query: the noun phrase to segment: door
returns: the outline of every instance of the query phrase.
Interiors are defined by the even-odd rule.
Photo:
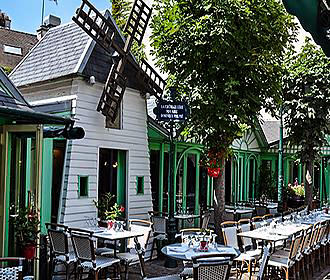
[[[20,207],[27,206],[29,202],[38,209],[41,210],[41,191],[42,149],[42,126],[29,125],[21,126],[3,126],[2,158],[1,171],[2,176],[1,185],[1,200],[3,203],[1,206],[1,225],[2,229],[0,232],[1,251],[3,256],[10,256],[21,255],[15,239],[15,232],[11,220],[11,215],[15,215]]]

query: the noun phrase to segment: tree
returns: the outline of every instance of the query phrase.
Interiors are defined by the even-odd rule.
[[[189,103],[191,110],[191,116],[184,133],[200,140],[205,145],[206,162],[216,163],[223,168],[226,157],[230,151],[230,147],[234,139],[241,137],[243,131],[259,115],[260,109],[265,107],[271,110],[279,99],[281,88],[282,62],[286,48],[293,42],[296,26],[279,1],[275,0],[221,0],[187,0],[183,1],[169,0],[157,0],[154,6],[155,12],[152,22],[152,45],[154,49],[153,53],[157,59],[157,65],[169,74],[169,83],[177,88],[181,98]],[[213,182],[216,195],[215,213],[217,232],[222,219],[225,195],[224,188],[224,173]]]
[[[299,53],[290,53],[286,59],[287,71],[284,80],[284,93],[286,113],[284,120],[290,142],[300,147],[298,154],[302,163],[305,163],[307,168],[305,190],[305,203],[310,207],[312,206],[313,192],[313,187],[312,182],[314,161],[318,159],[320,155],[320,148],[327,143],[325,134],[329,134],[330,108],[330,61],[319,48],[313,44],[307,38],[302,49]]]
[[[112,15],[116,22],[116,23],[121,31],[123,32],[125,28],[125,26],[128,20],[131,8],[132,8],[132,1],[126,0],[112,0]],[[139,62],[142,58],[146,59],[145,46],[143,43],[140,47],[134,40],[131,51]],[[128,34],[123,34],[126,35]]]

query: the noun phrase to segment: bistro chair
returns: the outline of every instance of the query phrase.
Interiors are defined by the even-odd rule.
[[[263,205],[256,205],[255,207],[255,211],[257,216],[263,216],[267,214],[267,207]]]
[[[140,244],[143,250],[146,251],[148,244],[152,227],[153,224],[149,221],[134,219],[132,219],[128,221],[130,230],[134,232],[140,232],[144,234],[141,237],[133,238],[128,239],[128,242],[127,247],[129,250],[129,252],[119,253],[118,252],[117,256],[125,266],[125,279],[127,279],[128,275],[128,268],[130,264],[135,263],[139,261],[139,257],[135,249],[135,245],[136,241]]]
[[[307,270],[308,274],[310,271],[313,276],[314,272],[314,247],[316,243],[318,234],[319,233],[320,223],[321,222],[318,222],[313,225],[313,226],[310,238],[309,239],[308,246],[304,251],[305,258],[306,262]]]
[[[50,277],[61,274],[63,273],[55,273],[55,269],[57,265],[64,265],[65,270],[65,274],[66,280],[70,279],[71,274],[76,272],[76,267],[77,263],[76,256],[74,251],[69,251],[69,236],[68,227],[64,225],[58,224],[45,223],[48,232],[48,236],[50,247],[49,269]],[[74,265],[74,269],[70,275],[69,269],[72,264]]]
[[[22,280],[23,278],[23,273],[22,275],[23,267],[23,263],[25,259],[24,258],[16,257],[7,257],[3,258],[0,258],[0,280]]]
[[[207,229],[208,227],[211,216],[211,212],[207,211],[203,213],[202,216],[201,228],[203,229]]]
[[[135,246],[135,250],[138,256],[139,261],[140,265],[140,270],[142,279],[145,280],[181,280],[180,276],[178,275],[169,275],[158,277],[154,277],[150,278],[146,276],[145,268],[145,264],[144,259],[145,251],[142,247],[137,238],[135,236],[134,240]]]
[[[274,215],[272,214],[267,214],[262,217],[265,222],[269,225],[272,221],[274,217]]]
[[[316,239],[314,247],[314,265],[316,262],[317,260],[319,271],[321,268],[321,251],[322,241],[326,233],[328,223],[326,219],[325,221],[320,222],[320,226],[317,238]]]
[[[78,260],[78,274],[80,278],[86,269],[90,273],[92,273],[95,280],[99,280],[99,275],[101,271],[108,269],[113,266],[116,275],[120,261],[119,259],[109,258],[111,257],[97,256],[95,255],[95,251],[93,233],[89,231],[85,230],[70,228],[71,238],[73,246],[76,256]]]
[[[225,280],[229,279],[233,256],[232,255],[218,254],[212,255],[204,255],[196,256],[192,258],[193,264],[193,280],[213,280],[215,279],[220,280]]]
[[[302,232],[301,232],[294,237],[293,237],[289,253],[287,257],[283,256],[283,257],[272,255],[269,260],[268,265],[272,267],[274,267],[280,269],[280,272],[284,271],[285,275],[285,279],[288,280],[289,278],[289,273],[291,269],[295,267],[296,259],[297,254],[299,249],[300,243],[303,237]]]
[[[321,241],[321,246],[320,250],[321,258],[323,259],[323,263],[325,267],[328,263],[330,250],[329,247],[329,232],[330,224],[328,221],[327,226],[324,235]]]
[[[242,243],[243,251],[246,254],[254,257],[256,258],[250,258],[250,260],[248,260],[248,264],[249,278],[253,277],[252,276],[252,268],[253,262],[255,267],[256,263],[257,257],[261,255],[261,249],[254,249],[254,246],[251,238],[244,237],[240,237],[241,243]],[[251,227],[250,220],[246,219],[242,219],[238,221],[238,231],[241,232],[247,232],[251,230]]]
[[[167,222],[168,218],[164,215],[155,215],[155,212],[149,210],[150,220],[152,224],[153,234],[153,241],[152,246],[150,259],[152,259],[152,257],[154,249],[155,243],[157,247],[157,257],[159,256],[160,246],[161,242],[166,240],[168,239],[167,232]]]
[[[221,227],[225,246],[230,246],[238,250],[240,250],[239,248],[238,235],[237,236],[238,226],[237,228],[238,223],[233,221],[228,221],[230,222],[222,222]],[[254,253],[256,252],[250,253],[248,251],[240,254],[240,256],[236,257],[233,261],[237,263],[236,264],[237,273],[242,274],[244,266],[247,265],[247,267],[249,275],[249,279],[251,279],[252,267],[252,262],[255,262],[256,260],[259,256],[260,252],[257,254]],[[239,269],[237,265],[241,262],[241,266]]]
[[[263,280],[264,278],[270,256],[270,248],[267,246],[263,246],[263,252],[262,257],[259,264],[259,272],[258,270],[257,280]]]

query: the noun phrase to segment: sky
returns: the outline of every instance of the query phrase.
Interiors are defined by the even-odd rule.
[[[11,25],[11,29],[24,32],[36,34],[36,30],[38,29],[41,24],[41,16],[42,4],[43,0],[0,0],[0,9],[9,15],[12,21]],[[44,0],[45,4],[45,16],[51,14],[57,16],[61,18],[62,23],[66,23],[70,21],[76,10],[81,4],[81,0],[57,0],[58,4],[55,3],[54,0]],[[100,10],[104,10],[110,7],[110,0],[89,0],[96,8]]]

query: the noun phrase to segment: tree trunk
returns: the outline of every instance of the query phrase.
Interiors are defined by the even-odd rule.
[[[306,173],[305,188],[305,203],[310,211],[312,209],[313,193],[313,184],[312,180],[313,176],[313,161],[307,161],[306,164],[307,169]],[[308,174],[310,175],[310,176],[309,180],[307,177],[309,177]],[[311,180],[311,182],[307,182],[309,181],[310,178]]]
[[[214,177],[213,184],[215,194],[215,198],[213,203],[214,205],[214,209],[215,227],[216,233],[218,236],[222,236],[221,231],[221,227],[220,225],[223,221],[223,215],[225,207],[225,161],[224,159],[220,160],[222,161],[223,171],[221,172],[219,177],[215,178]]]

